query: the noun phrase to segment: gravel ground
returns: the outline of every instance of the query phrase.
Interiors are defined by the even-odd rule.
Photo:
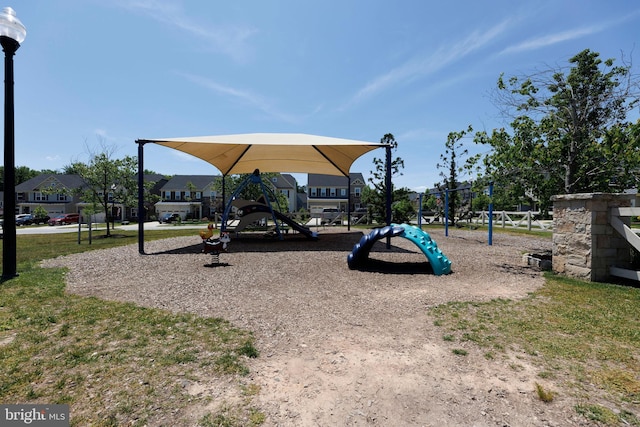
[[[517,371],[497,361],[486,361],[479,350],[463,358],[454,356],[426,311],[428,307],[451,301],[478,301],[496,298],[521,298],[543,285],[542,273],[522,263],[522,253],[550,250],[552,241],[520,235],[494,234],[493,245],[488,247],[486,232],[451,229],[447,238],[440,229],[429,233],[452,263],[452,274],[435,277],[419,249],[406,239],[393,238],[390,251],[379,241],[371,252],[369,270],[349,270],[345,259],[363,233],[339,227],[319,229],[320,240],[311,241],[298,234],[286,235],[284,241],[274,241],[246,234],[230,241],[230,252],[220,255],[220,265],[212,264],[210,255],[201,253],[202,243],[195,229],[193,237],[181,237],[146,243],[146,255],[139,255],[137,245],[66,256],[44,262],[44,266],[67,266],[68,292],[206,316],[221,317],[254,332],[261,357],[249,362],[252,371],[248,379],[261,387],[256,403],[267,416],[265,425],[296,426],[362,425],[489,426],[568,426],[589,425],[576,418],[569,398],[557,398],[551,406],[538,401],[534,393],[536,369],[520,359],[521,370]],[[200,384],[197,391],[204,394],[214,384]]]

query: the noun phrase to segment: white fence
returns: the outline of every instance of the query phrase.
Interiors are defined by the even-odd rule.
[[[505,228],[521,228],[526,227],[528,230],[537,229],[544,231],[551,231],[553,228],[553,219],[543,220],[539,219],[540,211],[493,211],[493,225]],[[465,219],[458,219],[456,225],[462,228],[465,224],[486,226],[489,222],[489,211],[480,211],[473,218]],[[427,224],[443,220],[440,216],[422,216],[422,223]],[[549,217],[552,217],[552,212],[549,212]]]
[[[493,222],[494,226],[517,228],[526,227],[528,231],[536,228],[545,231],[550,231],[553,227],[553,220],[543,220],[539,219],[540,213],[539,211],[526,211],[522,212],[518,211],[493,211]],[[479,217],[473,218],[472,223],[484,225],[489,223],[489,211],[481,211]],[[553,213],[549,213],[549,218]]]
[[[640,216],[640,208],[636,207],[619,207],[615,208],[611,208],[610,222],[612,227],[632,246],[638,251],[640,252],[640,238],[638,234],[640,231],[629,227],[620,217],[636,217]],[[640,271],[633,270],[615,266],[611,266],[610,271],[611,275],[638,281],[640,281]]]

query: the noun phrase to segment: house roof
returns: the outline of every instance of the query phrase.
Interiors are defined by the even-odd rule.
[[[255,134],[244,134],[175,138],[141,139],[137,143],[154,143],[188,153],[213,165],[225,175],[233,174],[250,173],[257,169],[264,172],[318,173],[347,176],[354,161],[362,155],[377,148],[386,147],[384,144],[303,134],[253,133]]]
[[[296,179],[292,175],[288,174],[279,174],[274,177],[276,179],[269,181],[277,188],[282,189],[289,188],[296,189]]]
[[[20,193],[24,192],[41,190],[46,188],[50,188],[52,183],[59,183],[62,187],[67,189],[80,188],[84,186],[84,182],[79,175],[65,174],[41,174],[24,182],[16,186],[16,192]]]
[[[308,174],[307,185],[310,187],[345,187],[348,185],[347,181],[344,177],[332,175],[316,174]],[[349,173],[351,184],[359,180],[364,184],[366,184],[362,173]]]
[[[145,181],[150,182],[158,182],[163,180],[167,180],[167,179],[164,175],[155,173],[153,174],[144,174],[143,178],[144,178]],[[136,173],[136,177],[138,176]]]
[[[56,182],[60,184],[60,186],[67,189],[71,189],[84,187],[84,182],[81,176],[76,174],[41,174],[24,182],[17,185],[16,188],[16,192],[23,193],[21,192],[38,191],[46,188],[50,188],[52,182]],[[144,180],[148,182],[159,182],[166,178],[160,174],[144,174]]]
[[[189,183],[193,185],[197,190],[202,190],[214,183],[217,179],[221,179],[219,175],[176,175],[171,178],[168,181],[161,189],[183,189],[187,188]]]

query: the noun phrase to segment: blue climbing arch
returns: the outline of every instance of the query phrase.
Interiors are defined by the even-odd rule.
[[[369,234],[362,237],[359,242],[354,245],[352,252],[348,256],[347,261],[350,269],[356,269],[364,265],[375,242],[381,239],[389,237],[402,237],[411,241],[416,244],[427,258],[436,276],[451,273],[451,262],[441,251],[437,246],[436,242],[432,240],[428,233],[415,226],[408,224],[390,224],[392,225],[372,230]]]

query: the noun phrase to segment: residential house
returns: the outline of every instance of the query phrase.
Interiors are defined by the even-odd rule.
[[[22,183],[16,186],[16,206],[19,214],[28,213],[32,213],[36,208],[40,206],[46,210],[48,215],[52,217],[59,214],[68,213],[78,213],[80,209],[79,205],[81,202],[74,190],[81,188],[84,184],[82,178],[78,175],[54,174],[41,174]]]
[[[108,216],[111,221],[115,220],[120,221],[138,221],[138,204],[136,203],[132,206],[128,206],[122,200],[118,200],[118,191],[110,191],[107,195],[109,205],[108,208]],[[160,188],[167,182],[167,178],[160,174],[146,174],[142,177],[146,183],[153,183],[148,192],[154,196],[159,197],[160,193]],[[144,201],[145,213],[144,219],[146,220],[155,215],[155,202],[146,196]],[[104,213],[97,213],[92,217],[92,221],[103,222],[105,219]],[[137,184],[134,192],[137,200]],[[117,188],[117,184],[113,185]],[[136,182],[137,183],[137,175]]]
[[[221,180],[221,176],[207,175],[175,175],[165,183],[160,189],[160,194],[161,200],[155,204],[156,215],[159,217],[165,213],[179,213],[182,219],[200,219],[204,217],[212,218],[216,212],[222,212],[223,208],[221,198],[219,199],[216,189],[215,182]]]
[[[270,179],[270,182],[276,192],[282,193],[287,199],[287,212],[294,212],[298,210],[297,195],[297,182],[295,178],[289,174],[278,174]]]
[[[18,213],[32,213],[39,206],[45,209],[48,215],[52,217],[59,214],[68,213],[81,213],[88,205],[81,200],[77,190],[81,189],[86,185],[80,175],[66,174],[41,174],[16,186],[16,206]],[[132,207],[126,206],[113,199],[113,194],[109,193],[107,198],[111,204],[110,209],[110,215],[121,220],[137,220],[137,205]],[[148,182],[155,182],[150,193],[159,194],[158,186],[166,182],[166,178],[158,174],[148,174],[143,177]],[[101,222],[105,220],[105,213],[101,212],[92,216],[91,221],[96,222]],[[148,207],[150,203],[144,202]]]
[[[153,184],[149,190],[150,194],[159,197],[161,193],[161,188],[169,181],[166,177],[160,174],[144,174],[144,182],[152,182]],[[137,204],[135,206],[125,207],[124,217],[123,219],[138,221],[138,207]],[[146,213],[145,220],[156,216],[155,205],[155,201],[149,200],[145,200],[144,203]],[[112,213],[118,217],[118,212]]]
[[[325,209],[337,209],[342,212],[347,212],[348,208],[348,203],[350,203],[350,211],[353,212],[357,209],[364,207],[361,200],[362,189],[367,185],[362,173],[350,173],[350,177],[319,174],[308,174],[307,195],[307,208],[313,216]],[[351,194],[348,193],[350,187]]]
[[[303,193],[302,191],[296,193],[296,201],[297,211],[298,211],[303,208],[307,211],[308,201],[308,196],[305,188]]]

